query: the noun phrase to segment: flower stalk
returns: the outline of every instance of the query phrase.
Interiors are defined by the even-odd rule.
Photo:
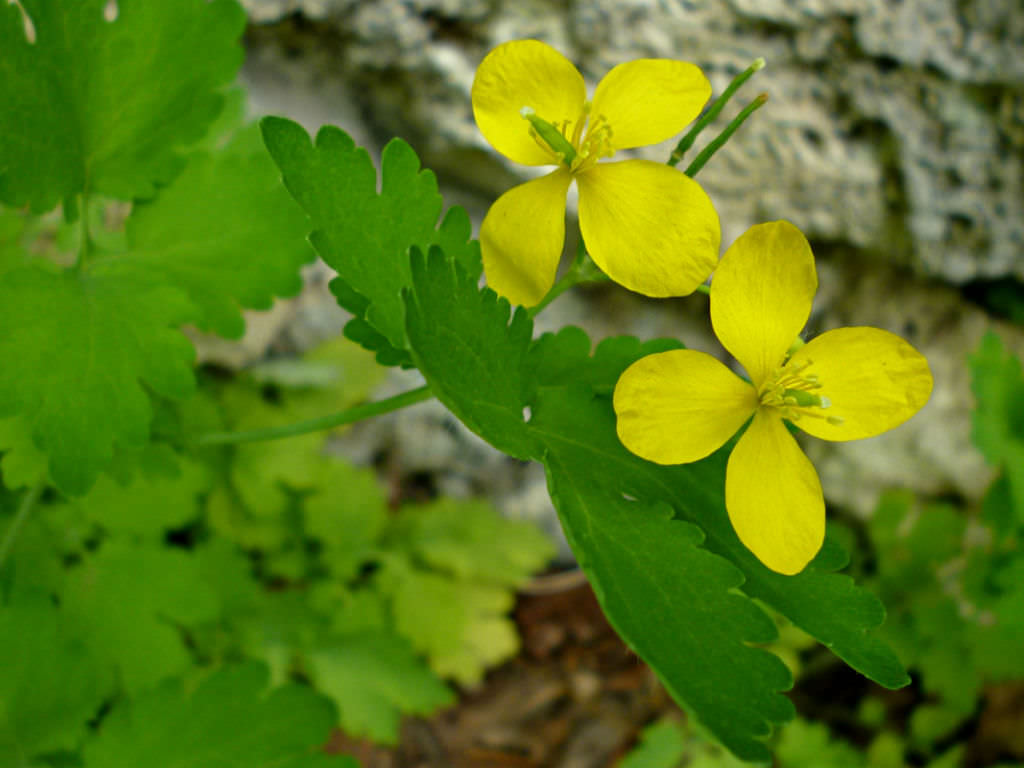
[[[282,426],[235,432],[215,432],[198,436],[192,443],[197,446],[236,444],[286,438],[321,431],[391,412],[421,402],[431,399],[434,395],[428,384],[423,386],[382,400],[361,405],[335,413]]]

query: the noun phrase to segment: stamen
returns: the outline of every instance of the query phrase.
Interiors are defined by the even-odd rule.
[[[791,365],[785,363],[775,370],[760,391],[760,401],[762,406],[777,409],[784,418],[794,422],[804,417],[825,419],[833,424],[842,424],[842,417],[827,415],[822,412],[832,406],[831,400],[826,396],[815,392],[823,387],[816,374],[804,372],[814,364],[812,360],[808,359]]]

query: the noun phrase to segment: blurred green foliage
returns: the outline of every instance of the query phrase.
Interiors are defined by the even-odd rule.
[[[212,669],[248,669],[215,674],[249,681],[234,694],[240,702],[266,688],[306,678],[325,699],[308,689],[276,688],[261,713],[218,709],[224,717],[197,738],[196,755],[218,750],[215,733],[229,734],[232,718],[293,718],[284,701],[315,708],[320,730],[308,725],[303,733],[322,744],[335,723],[353,735],[395,744],[403,714],[427,714],[456,700],[445,679],[472,686],[487,669],[518,652],[518,637],[509,615],[515,591],[553,555],[553,545],[533,526],[503,519],[484,501],[445,499],[393,509],[373,469],[360,469],[325,451],[325,434],[207,449],[184,458],[159,449],[119,480],[103,475],[87,495],[71,500],[48,496],[25,523],[0,578],[0,641],[4,658],[18,659],[17,672],[0,680],[0,765],[47,764],[47,754],[84,751],[86,765],[128,765],[136,747],[123,719],[165,718],[188,697],[226,696],[225,682],[192,687]],[[300,419],[329,400],[335,408],[363,399],[379,377],[371,355],[344,340],[323,345],[300,360],[261,365],[231,381],[207,379],[196,398],[165,413],[164,436],[173,443],[176,429],[207,431],[264,427]],[[7,490],[0,505],[0,539],[14,520],[17,495]],[[108,705],[114,709],[93,728],[87,725]],[[158,741],[160,722],[144,725]],[[273,750],[273,738],[252,747]]]

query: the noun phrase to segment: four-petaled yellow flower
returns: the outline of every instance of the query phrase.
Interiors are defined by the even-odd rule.
[[[817,284],[813,255],[804,235],[790,223],[780,221],[753,226],[728,249],[713,277],[709,294],[712,325],[721,343],[744,367],[751,381],[744,381],[711,355],[691,350],[670,351],[639,359],[622,374],[613,393],[619,438],[635,454],[662,465],[695,462],[719,448],[753,417],[728,460],[725,495],[729,519],[742,542],[768,567],[784,574],[796,574],[814,557],[823,542],[825,525],[824,501],[818,474],[782,421],[786,419],[809,434],[826,440],[843,441],[875,436],[904,422],[926,403],[933,387],[927,360],[903,339],[880,329],[859,326],[828,331],[797,348],[796,341],[808,318]]]
[[[710,83],[694,64],[666,59],[644,59],[616,65],[598,84],[592,102],[587,101],[583,77],[570,61],[548,45],[533,39],[499,44],[479,65],[472,88],[472,107],[480,131],[495,149],[515,162],[535,166],[558,164],[552,173],[510,189],[494,203],[481,225],[480,242],[488,285],[515,304],[536,305],[552,287],[563,248],[566,194],[573,179],[578,184],[580,230],[593,261],[611,278],[629,289],[654,297],[687,295],[708,278],[718,261],[720,222],[708,196],[695,181],[670,166],[641,159],[599,163],[619,150],[658,143],[678,133],[699,114],[711,94]]]

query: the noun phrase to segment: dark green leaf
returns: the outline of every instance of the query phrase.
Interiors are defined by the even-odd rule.
[[[532,425],[547,445],[546,461],[551,494],[573,549],[609,619],[620,635],[657,673],[676,699],[738,756],[748,760],[766,760],[771,756],[762,741],[771,731],[771,724],[784,722],[793,716],[792,704],[777,692],[788,689],[793,681],[788,670],[777,657],[748,644],[773,641],[777,630],[766,614],[736,590],[745,579],[732,564],[700,547],[705,535],[695,525],[673,517],[670,508],[659,502],[649,504],[624,498],[629,482],[618,445],[606,447],[590,413],[596,404],[588,390],[549,390],[538,405]]]
[[[532,324],[524,308],[519,307],[513,315],[509,303],[488,288],[478,289],[476,277],[435,247],[426,255],[414,249],[411,255],[413,289],[405,291],[408,336],[414,360],[436,396],[472,430],[509,455],[523,459],[536,457],[537,449],[524,419],[526,389],[525,363],[531,338]]]
[[[463,267],[473,280],[479,278],[481,267],[478,244],[470,239],[470,222],[464,210],[451,208],[438,227],[442,204],[433,172],[420,170],[419,159],[406,143],[396,138],[384,148],[381,160],[381,191],[377,192],[377,175],[368,154],[340,129],[328,126],[321,129],[314,145],[299,124],[280,118],[265,118],[261,123],[265,143],[283,175],[287,187],[312,220],[312,242],[323,259],[341,275],[331,286],[340,304],[359,318],[349,336],[381,353],[381,362],[405,364],[409,361],[402,353],[406,348],[401,290],[411,284],[408,250],[413,244],[423,249],[437,243]]]

